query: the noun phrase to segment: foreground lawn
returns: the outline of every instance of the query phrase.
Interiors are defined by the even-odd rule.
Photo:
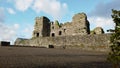
[[[107,53],[101,52],[85,51],[83,51],[79,49],[50,49],[46,48],[24,47],[0,47],[0,68],[113,68],[111,67],[112,65],[106,61]]]

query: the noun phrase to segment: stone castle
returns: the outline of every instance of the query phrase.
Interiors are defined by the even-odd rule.
[[[72,19],[72,22],[68,22],[64,24],[60,24],[57,20],[55,22],[51,22],[48,18],[43,16],[41,17],[36,17],[35,21],[35,25],[33,33],[33,37],[48,37],[63,36],[78,35],[85,35],[90,34],[90,28],[89,27],[90,25],[88,19],[87,21],[87,17],[85,13],[77,13],[79,14],[75,14]],[[91,34],[100,34],[104,33],[103,29],[100,27],[96,27],[98,28],[95,28],[93,32]]]
[[[48,18],[44,16],[40,17],[36,17],[35,22],[33,34],[33,37],[31,39],[27,39],[19,38],[15,41],[15,45],[24,46],[31,46],[48,47],[54,47],[58,48],[56,47],[65,48],[71,48],[75,47],[78,48],[85,47],[85,48],[97,46],[108,46],[109,44],[109,40],[110,34],[104,34],[104,32],[102,28],[101,27],[97,27],[92,31],[90,31],[90,27],[89,27],[90,25],[88,20],[87,19],[87,15],[84,13],[77,13],[79,14],[75,14],[72,18],[72,22],[68,22],[63,24],[61,24],[56,20],[55,22],[51,22]]]
[[[78,13],[80,14],[76,14],[73,18],[72,22],[68,22],[64,24],[58,24],[60,23],[56,20],[55,22],[50,22],[50,21],[47,17],[41,16],[43,17],[36,17],[35,25],[33,33],[33,37],[50,37],[61,36],[76,35],[85,35],[90,34],[89,22],[88,22],[86,14],[82,13]]]

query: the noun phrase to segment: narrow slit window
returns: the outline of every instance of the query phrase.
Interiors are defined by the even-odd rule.
[[[39,33],[38,32],[36,36],[39,37]]]

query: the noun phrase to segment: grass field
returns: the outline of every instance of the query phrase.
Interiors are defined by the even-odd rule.
[[[77,49],[51,49],[43,48],[27,47],[0,47],[0,68],[112,68],[110,63],[106,62],[107,53],[99,52],[88,51],[84,51]]]

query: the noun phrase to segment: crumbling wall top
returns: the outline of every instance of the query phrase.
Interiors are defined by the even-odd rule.
[[[77,13],[79,14],[75,14],[72,19],[72,22],[74,22],[82,20],[87,20],[87,17],[85,13]]]

